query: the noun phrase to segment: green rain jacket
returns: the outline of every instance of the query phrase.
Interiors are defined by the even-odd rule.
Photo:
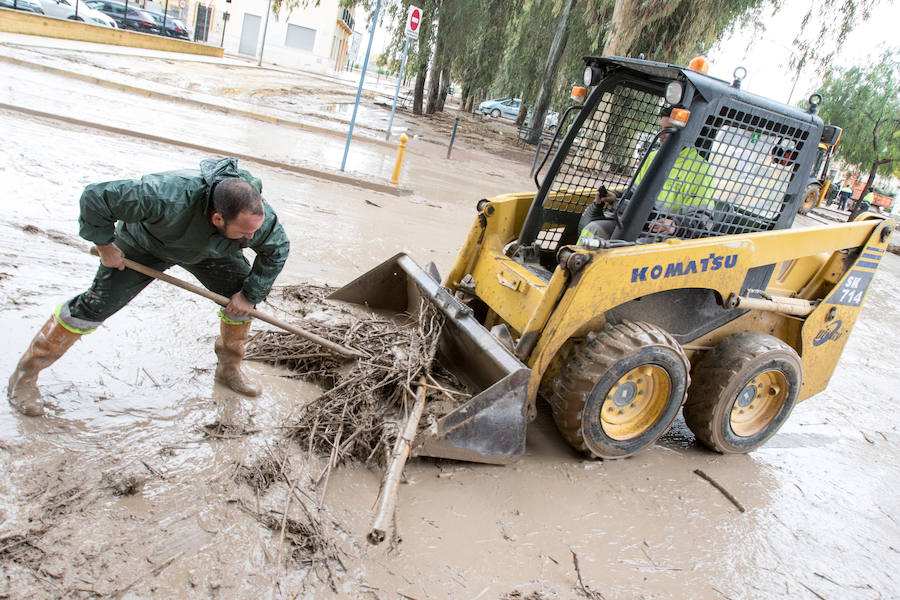
[[[98,246],[116,242],[142,250],[173,264],[194,264],[210,258],[221,258],[242,253],[242,248],[250,247],[256,254],[251,271],[243,283],[242,292],[249,302],[257,304],[265,299],[288,257],[289,241],[272,208],[264,201],[265,220],[252,239],[231,240],[223,237],[210,222],[210,194],[213,185],[224,178],[239,177],[247,181],[261,193],[262,182],[247,171],[237,168],[237,158],[202,160],[199,170],[179,170],[147,175],[138,180],[122,180],[92,184],[86,187],[80,199],[80,236]]]

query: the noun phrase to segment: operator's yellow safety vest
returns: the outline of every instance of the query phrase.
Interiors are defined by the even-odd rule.
[[[657,207],[664,208],[681,212],[685,209],[706,208],[712,208],[715,182],[713,177],[709,175],[709,165],[694,147],[688,147],[684,148],[680,151],[657,199]],[[639,184],[643,178],[649,166],[655,158],[658,150],[653,150],[649,154],[635,180],[635,185]]]
[[[869,193],[864,196],[863,195],[862,202],[866,202],[870,204],[872,207],[875,203],[874,192],[869,192]]]

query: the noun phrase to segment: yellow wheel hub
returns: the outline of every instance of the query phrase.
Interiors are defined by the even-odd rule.
[[[783,373],[776,370],[771,370],[760,373],[749,382],[738,395],[732,407],[730,418],[730,425],[733,432],[739,437],[748,437],[758,434],[771,424],[783,406],[788,392],[788,383]]]
[[[643,365],[628,372],[613,385],[606,397],[601,408],[601,422],[604,433],[611,438],[619,441],[632,439],[641,435],[656,423],[664,411],[671,391],[671,381],[665,369],[655,365]]]

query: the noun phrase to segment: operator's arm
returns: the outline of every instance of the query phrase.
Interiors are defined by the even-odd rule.
[[[616,198],[616,193],[612,191],[607,191],[606,187],[601,185],[597,192],[593,201],[584,210],[579,221],[579,232],[583,230],[590,222],[605,218],[605,208],[615,202]]]
[[[275,213],[269,206],[265,204],[265,220],[248,246],[257,253],[250,273],[244,281],[241,292],[248,302],[254,305],[263,301],[269,293],[276,278],[281,271],[287,259],[289,251],[289,241]]]

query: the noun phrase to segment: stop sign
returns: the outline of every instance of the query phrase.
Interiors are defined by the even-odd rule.
[[[417,39],[422,16],[422,10],[418,7],[410,6],[408,11],[406,23],[406,36],[413,39]]]

